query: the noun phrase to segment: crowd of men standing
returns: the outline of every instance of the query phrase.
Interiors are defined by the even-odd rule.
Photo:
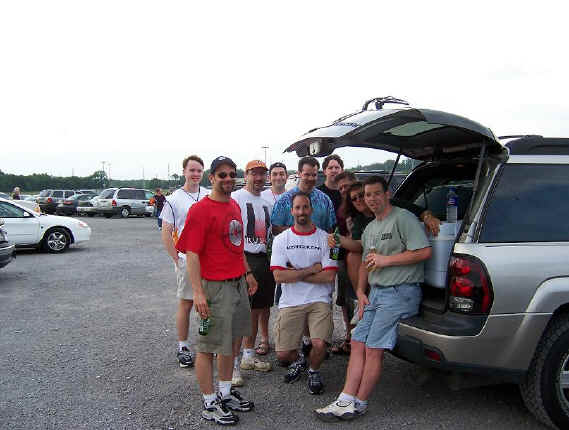
[[[204,170],[203,160],[194,154],[182,162],[185,184],[165,199],[160,215],[163,243],[174,264],[177,282],[178,309],[176,315],[178,339],[177,358],[181,367],[193,367],[195,358],[196,373],[203,399],[202,417],[222,425],[232,425],[240,420],[234,411],[247,412],[254,409],[253,402],[246,400],[235,387],[244,383],[240,370],[270,371],[272,364],[260,358],[269,352],[269,321],[271,308],[276,302],[278,310],[274,328],[274,344],[278,362],[288,368],[283,382],[294,383],[306,375],[309,394],[321,394],[324,389],[321,367],[332,343],[332,300],[336,277],[338,286],[336,304],[342,307],[346,334],[341,344],[332,348],[333,352],[350,354],[344,389],[333,403],[315,411],[316,416],[325,421],[354,419],[367,411],[367,400],[381,373],[384,350],[394,348],[397,336],[396,324],[400,319],[417,313],[421,297],[420,284],[423,280],[423,261],[430,257],[430,244],[417,216],[433,234],[438,234],[438,220],[420,208],[403,209],[392,205],[387,185],[382,177],[370,177],[364,184],[357,182],[353,174],[343,171],[343,162],[338,155],[327,156],[322,166],[326,181],[316,189],[316,182],[320,165],[314,157],[303,157],[298,164],[298,185],[285,192],[287,173],[285,164],[275,163],[268,167],[260,160],[250,161],[245,167],[246,187],[234,192],[236,165],[230,158],[221,156],[212,160],[209,176],[211,191],[199,186]],[[193,354],[188,338],[190,313],[193,306],[202,321]],[[216,391],[213,381],[214,356],[217,362],[218,380]],[[332,255],[329,250],[337,246],[343,248],[338,257]],[[271,188],[264,190],[268,172]]]

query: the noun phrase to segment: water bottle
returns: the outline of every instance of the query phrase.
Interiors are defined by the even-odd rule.
[[[446,221],[449,223],[457,223],[458,207],[458,197],[455,191],[455,188],[450,188],[447,195],[446,214]]]
[[[333,234],[334,234],[335,245],[332,249],[331,247],[329,257],[332,260],[338,260],[340,252],[340,240],[339,231],[338,227],[336,227]]]

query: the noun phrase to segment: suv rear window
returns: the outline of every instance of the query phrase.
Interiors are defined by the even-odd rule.
[[[102,199],[108,199],[112,198],[116,190],[114,189],[108,189],[101,192],[100,197]]]
[[[39,195],[39,197],[45,197],[49,196],[49,195],[51,191],[52,190],[42,190]]]
[[[146,198],[146,194],[144,190],[133,190],[133,198],[137,200],[145,200]]]
[[[53,197],[63,197],[63,191],[53,191],[52,196]]]
[[[569,213],[569,165],[539,165],[509,164],[504,166],[496,188],[486,210],[485,221],[480,234],[480,242],[487,243],[514,242],[546,242],[569,241],[569,225],[565,214]]]

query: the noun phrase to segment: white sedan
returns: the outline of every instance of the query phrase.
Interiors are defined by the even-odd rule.
[[[15,201],[0,198],[0,216],[4,221],[4,228],[8,234],[9,239],[15,243],[17,247],[40,247],[50,253],[62,253],[72,244],[76,244],[90,240],[91,229],[85,222],[68,217],[43,214],[37,213],[21,205]]]

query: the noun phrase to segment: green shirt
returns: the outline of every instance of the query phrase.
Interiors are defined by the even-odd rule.
[[[362,238],[363,253],[362,259],[367,255],[371,246],[375,246],[378,254],[389,256],[398,254],[408,250],[416,250],[431,247],[423,228],[412,213],[404,209],[393,206],[391,213],[382,221],[375,219],[368,224],[364,231]],[[368,281],[370,285],[385,287],[406,283],[423,282],[424,278],[424,261],[414,264],[386,267],[368,273]]]

